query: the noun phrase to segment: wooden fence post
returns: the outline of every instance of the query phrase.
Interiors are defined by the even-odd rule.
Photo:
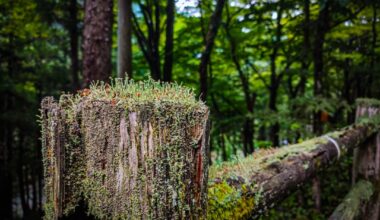
[[[354,149],[353,165],[352,174],[352,183],[355,184],[358,179],[362,178],[366,180],[377,181],[380,179],[380,133],[378,132],[374,137],[370,139],[365,143],[363,145],[365,146],[358,148]],[[357,102],[356,119],[356,123],[364,120],[372,120],[374,116],[380,113],[380,101],[372,99],[358,99]]]
[[[179,87],[152,82],[144,83],[117,83],[112,87],[102,85],[94,86],[81,97],[66,95],[62,96],[58,103],[51,98],[45,98],[42,103],[42,132],[46,198],[45,219],[56,219],[69,214],[74,210],[81,198],[88,204],[90,214],[99,219],[199,219],[206,215],[208,168],[208,148],[209,138],[208,108],[201,102],[197,101],[188,90]]]
[[[375,187],[379,185],[380,175],[380,131],[367,141],[363,147],[355,149],[354,153],[353,164],[352,182],[355,183],[360,178],[371,181]],[[380,101],[375,99],[358,99],[357,104],[356,121],[367,120],[372,120],[374,116],[380,114]],[[377,189],[370,202],[365,206],[361,209],[364,209],[364,214],[363,219],[374,220],[379,219],[380,215],[380,194]]]

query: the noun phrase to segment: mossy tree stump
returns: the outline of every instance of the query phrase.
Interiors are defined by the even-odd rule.
[[[177,85],[160,84],[150,81],[143,83],[124,82],[116,80],[111,87],[103,84],[95,85],[75,96],[63,95],[57,104],[50,96],[42,101],[42,133],[45,176],[45,190],[47,201],[45,206],[46,218],[55,219],[71,213],[81,198],[88,204],[89,213],[100,219],[197,219],[206,215],[206,203],[208,163],[208,108],[201,102],[196,100],[192,92]]]

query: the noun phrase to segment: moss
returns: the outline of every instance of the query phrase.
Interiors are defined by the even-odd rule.
[[[194,218],[199,218],[205,214],[205,210],[200,203],[206,201],[207,173],[206,123],[208,119],[208,109],[204,103],[195,99],[192,91],[176,84],[168,84],[151,81],[139,82],[115,80],[109,85],[97,83],[75,95],[62,95],[58,106],[65,114],[65,121],[47,116],[46,121],[59,121],[65,124],[64,140],[66,153],[64,158],[67,165],[64,175],[64,184],[72,189],[67,194],[72,200],[64,202],[65,208],[63,214],[67,214],[74,209],[78,198],[82,195],[88,203],[89,213],[100,219],[187,219],[190,215]],[[53,191],[52,186],[48,184],[46,189]],[[47,163],[44,167],[47,171],[51,165]]]
[[[237,159],[231,162],[226,162],[219,165],[210,166],[209,199],[209,210],[208,212],[212,219],[217,218],[221,211],[219,210],[224,210],[237,219],[241,219],[240,213],[248,213],[254,211],[261,212],[256,208],[264,206],[266,210],[268,205],[262,200],[262,196],[270,196],[265,194],[271,192],[262,192],[263,189],[251,187],[250,193],[245,193],[240,186],[243,184],[235,184],[228,182],[229,178],[237,176],[244,180],[244,186],[254,183],[251,181],[260,181],[261,178],[266,179],[267,175],[270,177],[272,171],[281,166],[281,161],[288,161],[294,162],[293,158],[299,156],[297,162],[302,161],[303,156],[314,155],[320,151],[315,151],[323,144],[327,144],[329,141],[324,135],[301,143],[280,148],[258,151],[255,156],[251,156],[243,159]],[[360,131],[360,134],[356,134],[358,142],[363,141],[365,138],[370,136],[379,129],[379,124],[372,122],[359,123],[325,135],[337,140],[343,140],[342,142],[349,144],[350,147],[358,146],[359,143],[347,143],[347,139],[341,137],[349,137],[353,133]],[[316,157],[311,164],[309,162],[301,164],[300,168],[306,170],[312,168],[317,171],[324,163],[320,158]],[[244,210],[235,210],[232,204],[237,205],[236,209],[240,207],[239,202],[242,200],[253,199],[253,203],[247,202],[248,206],[244,206]],[[346,146],[340,145],[341,156],[348,152]],[[250,213],[254,215],[259,213]],[[234,216],[239,215],[239,218]],[[264,172],[269,171],[268,174]]]
[[[208,219],[244,219],[250,216],[252,208],[257,200],[261,196],[258,194],[255,196],[250,195],[251,191],[251,187],[244,184],[236,188],[224,181],[222,182],[213,184],[209,186],[208,195]]]
[[[374,192],[374,187],[372,183],[368,181],[362,180],[355,184],[339,206],[335,209],[330,219],[347,219],[345,220],[357,219],[363,210],[362,209],[363,204],[370,202],[370,200]]]

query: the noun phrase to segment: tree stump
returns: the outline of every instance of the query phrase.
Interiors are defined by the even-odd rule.
[[[87,203],[90,214],[100,219],[196,219],[206,215],[206,198],[207,188],[209,127],[208,118],[209,111],[203,102],[197,101],[191,91],[177,85],[162,84],[150,81],[144,83],[124,82],[117,80],[111,86],[100,84],[94,85],[75,96],[63,94],[58,104],[49,96],[42,101],[42,131],[46,202],[45,209],[46,219],[56,219],[71,213],[82,198]]]

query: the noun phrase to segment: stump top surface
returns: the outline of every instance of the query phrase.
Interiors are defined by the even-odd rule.
[[[115,79],[109,85],[102,82],[93,83],[90,87],[79,91],[76,95],[70,95],[61,97],[61,99],[69,99],[71,103],[77,104],[85,100],[88,101],[106,101],[115,106],[130,108],[146,104],[162,105],[169,106],[169,105],[186,107],[189,108],[196,108],[207,109],[206,105],[201,101],[195,98],[195,94],[193,90],[174,83],[167,83],[150,80],[137,82],[119,79]]]

